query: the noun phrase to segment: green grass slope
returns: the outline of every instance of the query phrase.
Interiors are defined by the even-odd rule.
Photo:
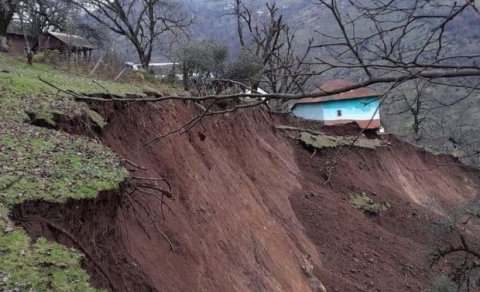
[[[120,160],[111,150],[94,140],[70,135],[59,131],[34,126],[29,122],[32,115],[54,125],[54,113],[71,117],[87,114],[101,126],[104,122],[98,114],[90,111],[85,104],[76,102],[40,81],[39,76],[63,88],[85,93],[102,92],[106,87],[110,92],[121,95],[128,93],[141,94],[142,88],[125,84],[102,81],[100,86],[91,80],[82,76],[68,73],[48,65],[36,64],[29,66],[22,60],[16,59],[0,53],[0,291],[90,291],[89,277],[79,264],[83,256],[80,252],[42,238],[33,241],[22,228],[14,226],[9,217],[11,206],[30,200],[41,200],[53,202],[63,202],[69,199],[83,199],[96,197],[101,191],[114,189],[129,175],[121,165]]]

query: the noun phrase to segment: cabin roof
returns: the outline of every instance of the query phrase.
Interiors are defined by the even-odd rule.
[[[24,35],[22,27],[20,22],[16,21],[11,21],[8,27],[7,28],[7,34],[14,35],[18,35],[22,36]],[[28,37],[31,37],[31,32],[30,34],[27,28],[26,32]]]
[[[91,49],[95,49],[96,47],[87,40],[80,36],[76,35],[57,32],[49,32],[50,35],[56,38],[65,44],[71,47],[80,48]]]
[[[309,98],[305,98],[295,101],[295,104],[316,103],[339,100],[357,99],[366,97],[379,96],[378,92],[371,88],[364,87],[360,88],[351,90],[337,94],[318,97]],[[339,79],[328,81],[322,85],[317,87],[313,92],[314,93],[327,92],[347,87],[354,85],[351,81]]]

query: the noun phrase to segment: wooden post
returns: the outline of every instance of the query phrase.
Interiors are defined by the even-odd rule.
[[[105,55],[102,55],[98,60],[96,64],[92,70],[89,74],[88,76],[92,76],[96,71],[101,63]],[[90,50],[90,54],[91,56],[91,52]]]

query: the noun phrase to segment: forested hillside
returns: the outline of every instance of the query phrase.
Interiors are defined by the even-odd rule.
[[[480,147],[478,139],[480,132],[477,122],[480,117],[480,96],[477,91],[461,87],[441,86],[437,84],[408,84],[391,92],[381,109],[383,123],[387,131],[433,151],[451,153],[463,158],[465,162],[476,165],[480,163],[479,155]],[[239,47],[238,35],[235,29],[235,18],[232,14],[235,0],[204,1],[200,0],[189,0],[184,3],[195,18],[192,30],[195,38],[212,38],[229,47],[231,55],[235,55]],[[340,35],[331,14],[317,1],[295,0],[276,1],[281,13],[296,35],[296,45],[300,47],[308,45],[308,38],[314,38],[316,44],[332,41],[324,35]],[[444,55],[450,53],[467,56],[474,54],[480,44],[480,20],[475,12],[470,12],[453,20],[445,29]],[[357,81],[362,77],[357,71],[345,69],[311,79],[307,86],[308,91],[315,84],[323,83],[330,78],[341,78]],[[266,8],[263,1],[244,1],[258,18],[266,17]],[[354,10],[347,0],[337,1],[340,10],[345,14],[354,13]],[[367,34],[373,29],[367,25],[357,25],[355,33],[358,35]],[[424,39],[420,30],[417,36],[410,37],[408,45],[414,47]],[[424,13],[433,15],[439,11],[437,8],[427,7]],[[413,6],[416,1],[402,1],[407,6]],[[470,79],[468,86],[476,86],[476,82]],[[419,87],[423,88],[421,97],[417,98]],[[464,85],[465,81],[459,83]]]

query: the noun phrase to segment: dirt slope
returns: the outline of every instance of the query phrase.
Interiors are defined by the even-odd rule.
[[[358,149],[348,152],[338,165],[332,177],[332,188],[319,185],[318,178],[324,177],[322,170],[325,163],[335,155],[335,151],[320,153],[314,158],[301,148],[296,151],[299,164],[303,165],[303,192],[290,197],[295,212],[304,225],[309,236],[316,245],[326,271],[316,271],[319,277],[331,291],[420,291],[427,288],[435,274],[429,268],[429,254],[435,246],[448,246],[448,233],[437,224],[443,219],[441,213],[447,213],[467,199],[476,194],[473,185],[478,179],[478,174],[471,174],[454,159],[444,156],[434,156],[389,137],[390,147],[373,150]],[[388,202],[393,208],[375,218],[369,218],[351,206],[350,194],[364,192],[378,202]],[[305,194],[305,190],[311,190],[311,194]]]
[[[107,280],[99,272],[98,266],[102,266],[116,291],[320,291],[324,285],[330,291],[417,291],[426,286],[432,276],[422,252],[431,242],[444,238],[431,222],[439,215],[431,209],[433,200],[447,209],[473,195],[474,174],[460,166],[446,166],[455,161],[447,157],[435,157],[392,139],[390,147],[374,150],[354,150],[347,153],[334,172],[331,186],[325,184],[324,166],[338,150],[320,151],[313,156],[288,134],[273,130],[269,123],[287,123],[283,117],[272,120],[262,111],[249,111],[208,119],[189,133],[169,136],[144,149],[143,144],[152,137],[175,129],[190,118],[195,109],[193,105],[178,104],[160,105],[135,104],[113,110],[110,106],[97,106],[110,122],[99,138],[129,161],[145,169],[130,166],[133,176],[151,178],[166,178],[172,186],[175,201],[169,203],[171,213],[156,197],[134,193],[135,200],[126,200],[127,192],[105,194],[93,202],[70,202],[63,206],[34,202],[19,207],[14,213],[16,220],[35,236],[41,234],[73,246],[80,242],[93,256],[85,261],[95,284],[108,288]],[[351,191],[363,191],[392,205],[393,209],[376,218],[369,218],[353,207],[348,198]],[[76,238],[77,243],[63,233],[52,229],[48,222],[58,224]],[[152,221],[152,216],[161,219],[164,213],[165,220]],[[173,253],[165,236],[173,243]]]

